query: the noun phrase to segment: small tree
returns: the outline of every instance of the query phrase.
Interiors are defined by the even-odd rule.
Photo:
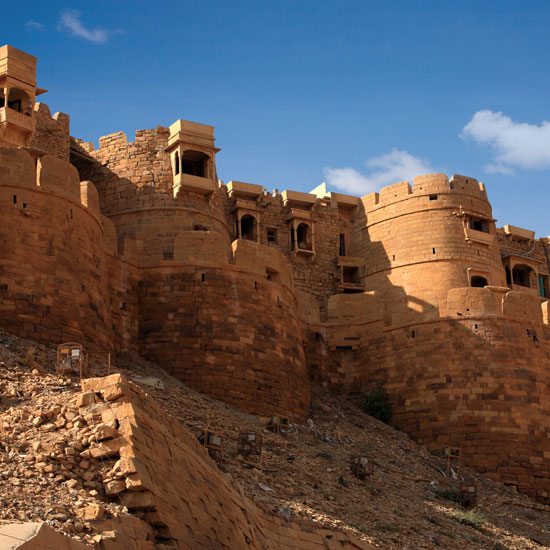
[[[361,406],[364,412],[373,417],[385,423],[390,423],[393,413],[393,409],[391,401],[388,399],[386,390],[381,385],[376,388],[366,392],[363,395]]]

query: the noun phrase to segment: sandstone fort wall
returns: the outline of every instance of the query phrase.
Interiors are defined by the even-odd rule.
[[[43,341],[83,340],[94,346],[109,348],[112,337],[107,289],[105,283],[105,264],[102,247],[102,232],[97,202],[88,201],[89,208],[81,204],[81,185],[75,168],[51,156],[44,156],[35,161],[26,151],[2,147],[0,151],[0,205],[3,223],[0,229],[0,285],[2,296],[0,304],[0,323],[17,334]],[[96,192],[90,184],[86,193]]]
[[[497,230],[484,185],[469,177],[432,174],[396,184],[361,198],[327,192],[323,184],[310,193],[288,191],[268,193],[259,185],[236,181],[218,182],[213,127],[179,120],[171,126],[138,131],[133,143],[121,132],[102,137],[98,147],[69,138],[69,117],[61,112],[52,117],[47,105],[35,104],[35,74],[29,74],[24,112],[9,107],[2,140],[15,146],[0,148],[0,212],[5,223],[0,230],[0,325],[22,336],[53,343],[74,339],[94,350],[138,350],[198,390],[258,414],[282,414],[301,421],[308,416],[310,379],[342,391],[361,391],[377,382],[384,384],[396,406],[397,422],[409,433],[431,447],[461,446],[467,463],[538,498],[548,499],[547,468],[547,371],[550,366],[550,256],[547,240],[535,240],[533,232],[507,225]]]

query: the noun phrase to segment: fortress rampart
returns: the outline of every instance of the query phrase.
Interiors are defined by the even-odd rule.
[[[469,177],[432,174],[401,182],[361,198],[327,191],[323,184],[311,192],[267,191],[257,184],[217,179],[214,127],[180,120],[170,126],[138,131],[133,143],[121,132],[100,138],[100,148],[69,138],[69,117],[60,113],[52,118],[46,106],[34,103],[33,75],[27,72],[25,112],[10,113],[16,103],[1,108],[0,211],[5,222],[0,230],[0,325],[17,334],[53,344],[74,339],[95,350],[137,350],[198,390],[259,415],[281,414],[303,422],[308,413],[310,380],[342,392],[362,391],[382,382],[395,406],[397,424],[429,447],[460,446],[468,464],[541,500],[548,500],[548,373],[550,365],[549,300],[550,253],[548,239],[535,239],[534,232],[508,225],[497,229],[484,185]]]
[[[0,286],[2,297],[0,304],[0,323],[20,335],[46,341],[84,340],[91,345],[109,349],[113,334],[110,329],[110,312],[105,274],[105,261],[102,249],[103,236],[96,191],[90,183],[81,184],[76,169],[69,164],[49,156],[44,156],[35,161],[27,151],[10,148],[0,148],[0,159],[0,206],[3,223],[0,229]]]

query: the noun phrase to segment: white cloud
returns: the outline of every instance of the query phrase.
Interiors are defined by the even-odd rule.
[[[59,25],[59,29],[68,31],[71,35],[83,38],[92,42],[99,43],[103,43],[107,41],[110,31],[101,28],[87,29],[81,21],[80,19],[81,15],[79,11],[71,9],[66,9],[61,14]]]
[[[44,28],[44,25],[38,22],[33,20],[30,20],[26,22],[25,26],[30,29],[41,30],[45,29]]]
[[[544,121],[539,125],[513,121],[510,117],[500,112],[494,112],[490,110],[481,110],[476,112],[470,121],[463,129],[460,135],[461,139],[470,139],[482,145],[488,146],[493,150],[494,156],[493,162],[484,167],[487,172],[507,174],[513,173],[514,168],[534,170],[550,169],[550,121]]]
[[[324,174],[328,185],[355,195],[364,195],[374,191],[379,191],[382,187],[406,180],[411,182],[416,176],[434,172],[428,161],[414,156],[405,151],[393,148],[391,152],[367,160],[366,167],[373,169],[369,174],[365,175],[350,167],[338,168],[324,168]]]

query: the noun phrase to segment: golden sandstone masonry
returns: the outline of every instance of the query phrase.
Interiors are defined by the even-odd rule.
[[[288,191],[268,193],[258,184],[218,181],[214,127],[180,120],[170,126],[138,131],[133,143],[121,132],[101,138],[98,147],[70,138],[68,115],[51,115],[45,104],[36,103],[35,58],[6,45],[0,49],[0,242],[0,325],[16,334],[52,344],[73,339],[96,351],[137,350],[197,390],[260,415],[280,414],[302,422],[308,415],[310,382],[347,392],[360,391],[382,383],[394,403],[397,424],[429,448],[460,447],[467,464],[542,501],[550,500],[549,385],[550,360],[549,303],[550,243],[527,230],[508,225],[497,229],[484,185],[470,177],[432,174],[401,182],[361,198],[328,191],[322,185],[310,193]]]

